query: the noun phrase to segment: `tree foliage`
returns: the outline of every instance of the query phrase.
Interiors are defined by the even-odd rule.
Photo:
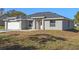
[[[79,23],[79,11],[78,11],[75,16],[75,22],[78,23]]]
[[[20,11],[12,10],[9,11],[5,14],[9,17],[21,16],[26,16],[26,14]]]
[[[0,11],[4,11],[4,8],[0,8]]]

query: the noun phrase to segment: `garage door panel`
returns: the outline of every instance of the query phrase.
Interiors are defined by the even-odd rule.
[[[20,29],[20,23],[18,22],[8,22],[8,29]]]

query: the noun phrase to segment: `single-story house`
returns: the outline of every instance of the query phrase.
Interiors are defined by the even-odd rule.
[[[55,13],[49,12],[39,12],[37,13],[36,13],[29,15],[26,17],[20,17],[22,16],[18,17],[20,16],[14,17],[6,17],[8,18],[4,19],[5,23],[5,29],[8,30],[22,30],[31,29],[35,29],[40,30],[38,29],[43,30],[65,30],[72,29],[74,26],[74,22],[71,20],[65,17]]]

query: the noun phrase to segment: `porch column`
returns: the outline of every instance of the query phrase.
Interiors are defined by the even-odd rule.
[[[42,30],[46,29],[45,28],[44,18],[43,20],[42,18]]]
[[[33,23],[33,29],[37,28],[36,27],[36,22],[34,18]]]
[[[9,29],[8,28],[8,23],[9,22],[5,21],[5,30]]]

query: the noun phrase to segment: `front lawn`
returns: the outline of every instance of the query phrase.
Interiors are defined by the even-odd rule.
[[[53,31],[47,30],[49,31],[42,31],[38,30],[40,31],[25,31],[21,32],[17,31],[15,32],[14,30],[14,32],[0,33],[0,49],[5,50],[5,49],[10,50],[33,50],[31,49],[36,50],[75,50],[75,49],[79,50],[79,33],[72,32],[66,31]]]

